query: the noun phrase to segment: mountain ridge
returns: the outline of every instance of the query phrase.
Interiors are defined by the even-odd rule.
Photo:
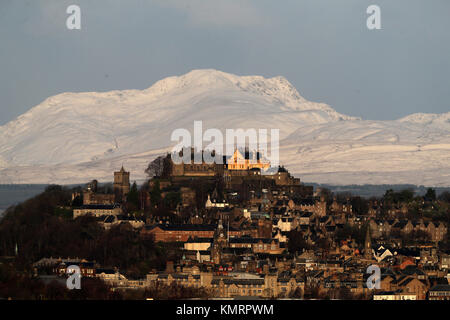
[[[413,174],[411,183],[425,181],[441,185],[450,185],[450,176],[442,175],[440,171],[450,169],[446,162],[450,163],[450,113],[438,114],[413,114],[397,120],[385,121],[366,120],[338,113],[327,104],[311,102],[302,97],[295,87],[284,77],[239,76],[211,69],[192,71],[184,75],[163,78],[144,90],[117,90],[102,92],[63,93],[50,97],[17,118],[0,127],[0,183],[79,183],[96,178],[100,180],[112,175],[112,171],[122,162],[129,166],[138,180],[145,178],[144,171],[147,163],[160,152],[168,151],[174,143],[170,141],[170,133],[177,128],[185,128],[191,131],[195,120],[202,120],[204,128],[216,128],[223,130],[230,128],[280,128],[281,161],[293,172],[305,177],[314,177],[318,183],[337,182],[333,175],[343,177],[342,172],[348,172],[341,184],[349,184],[360,181],[373,182],[368,177],[376,176],[375,170],[381,170],[379,181],[389,183],[406,182],[401,171],[406,167],[416,171],[425,165],[428,158],[441,166],[430,165],[433,170],[432,179],[415,179]],[[393,175],[390,182],[385,173],[399,171],[399,182]],[[402,158],[393,161],[391,169],[385,156]],[[335,155],[336,161],[329,161],[329,154]],[[367,162],[367,154],[375,158]],[[357,176],[352,177],[351,172],[358,172]]]

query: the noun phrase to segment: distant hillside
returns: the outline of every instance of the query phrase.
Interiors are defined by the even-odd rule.
[[[412,185],[408,184],[398,185],[352,185],[340,186],[323,184],[311,183],[307,183],[305,184],[313,185],[315,189],[320,188],[326,188],[336,194],[349,192],[353,195],[369,198],[373,196],[380,197],[384,195],[387,190],[391,189],[395,191],[399,191],[407,189],[413,190],[416,195],[424,196],[428,188],[429,187]],[[438,187],[434,188],[438,196],[440,194],[445,191],[450,192],[450,187]]]
[[[23,201],[33,197],[38,194],[44,191],[47,185],[38,185],[28,184],[26,185],[0,185],[0,211],[6,210],[9,206],[17,204],[23,202]]]

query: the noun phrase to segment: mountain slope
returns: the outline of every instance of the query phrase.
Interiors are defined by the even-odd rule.
[[[19,117],[0,128],[0,183],[80,183],[95,178],[101,181],[111,180],[112,172],[123,164],[131,171],[132,179],[143,180],[145,166],[156,156],[170,149],[170,135],[174,129],[185,128],[193,132],[194,120],[203,120],[203,130],[216,127],[224,132],[226,128],[280,128],[281,161],[291,170],[307,180],[344,184],[377,181],[389,183],[405,182],[419,184],[423,182],[439,185],[450,185],[450,177],[441,174],[449,169],[450,124],[448,115],[414,115],[395,121],[366,121],[340,114],[326,104],[310,102],[304,99],[284,77],[265,78],[258,76],[238,76],[214,70],[195,70],[181,76],[162,79],[147,89],[103,92],[64,93],[49,98]],[[405,167],[415,171],[432,170],[425,176],[404,174]]]
[[[420,185],[448,186],[450,182],[450,130],[439,129],[432,126],[397,120],[398,121],[351,121],[315,126],[299,129],[281,142],[281,149],[280,153],[284,154],[284,161],[289,164],[292,171],[299,174],[304,180],[313,182],[318,181],[334,184],[383,184],[393,180],[396,184],[410,183]]]

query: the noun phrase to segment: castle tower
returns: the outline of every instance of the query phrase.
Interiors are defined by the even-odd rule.
[[[116,196],[116,200],[117,202],[121,202],[123,201],[125,196],[129,193],[130,189],[130,179],[129,181],[130,173],[126,172],[122,166],[121,170],[118,172],[114,172],[114,183],[113,187],[114,189],[114,193]]]

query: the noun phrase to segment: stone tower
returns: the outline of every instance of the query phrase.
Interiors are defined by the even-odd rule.
[[[364,257],[367,259],[371,259],[372,257],[372,249],[370,233],[370,228],[368,225],[366,233],[366,237],[364,247]]]
[[[215,233],[212,247],[211,254],[212,261],[216,264],[221,264],[222,262],[222,255],[223,247],[224,249],[227,245],[227,236],[226,232],[223,227],[222,222],[222,220],[219,220],[219,223]]]
[[[130,173],[126,172],[122,166],[121,170],[117,172],[114,172],[114,183],[113,187],[114,189],[114,193],[116,197],[116,201],[118,202],[122,202],[123,201],[125,196],[129,193],[130,189],[130,179],[129,181]]]

